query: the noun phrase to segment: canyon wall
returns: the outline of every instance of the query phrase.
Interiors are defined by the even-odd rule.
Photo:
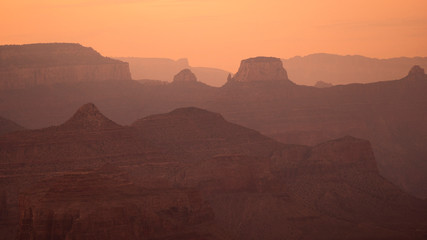
[[[128,63],[123,62],[104,57],[91,48],[84,47],[78,44],[58,43],[50,44],[9,45],[4,46],[0,46],[0,89],[19,89],[26,88],[38,85],[50,85],[56,83],[90,81],[123,80],[130,80],[131,77]]]

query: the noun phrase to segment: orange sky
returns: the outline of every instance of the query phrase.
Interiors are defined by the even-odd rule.
[[[356,54],[382,58],[404,56],[427,56],[427,0],[408,0],[404,1],[386,0],[300,0],[296,1],[276,0],[77,0],[10,0],[0,0],[0,44],[18,44],[40,42],[78,42],[86,46],[91,46],[102,54],[108,56],[166,57],[174,59],[188,57],[192,66],[208,66],[221,68],[235,72],[241,59],[261,55],[285,58],[319,52],[342,54]]]

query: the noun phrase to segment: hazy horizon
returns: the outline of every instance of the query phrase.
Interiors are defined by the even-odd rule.
[[[333,0],[319,2],[311,0],[303,1],[241,1],[207,0],[203,1],[187,0],[134,0],[120,1],[76,0],[55,1],[45,0],[39,1],[26,0],[22,1],[6,1],[0,4],[1,27],[0,44],[20,44],[46,42],[76,42],[92,47],[105,56],[165,58],[175,59],[189,58],[193,66],[207,66],[236,72],[241,59],[257,56],[273,56],[283,58],[307,55],[313,53],[327,53],[343,55],[360,55],[376,58],[427,56],[427,16],[425,12],[427,1],[411,0],[405,2],[380,0],[370,1],[348,1],[344,2]]]

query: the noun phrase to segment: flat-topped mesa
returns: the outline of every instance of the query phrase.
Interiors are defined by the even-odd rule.
[[[179,73],[174,76],[173,83],[184,83],[193,82],[197,82],[197,79],[194,73],[189,69],[184,69],[179,72]]]
[[[63,124],[59,126],[59,129],[66,130],[89,130],[110,129],[119,128],[120,126],[109,119],[102,114],[93,103],[87,103],[79,108],[75,114],[67,121]]]
[[[127,80],[131,80],[131,77],[128,63],[102,56],[92,48],[73,43],[42,43],[40,44],[12,45],[6,45],[0,46],[0,89],[15,89],[26,88],[38,85],[48,85],[56,83],[64,83],[88,81]]]
[[[233,76],[232,81],[242,82],[265,81],[289,81],[286,70],[283,67],[281,59],[272,57],[257,57],[253,58],[246,59],[241,61],[241,64],[237,73]]]

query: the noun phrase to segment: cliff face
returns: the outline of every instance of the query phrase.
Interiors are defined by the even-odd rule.
[[[95,239],[100,238],[108,240],[121,239],[153,239],[160,236],[171,235],[177,238],[181,235],[192,236],[183,239],[199,239],[200,235],[206,235],[202,230],[196,230],[198,225],[211,221],[213,217],[212,211],[197,191],[193,191],[186,189],[147,189],[136,185],[129,181],[125,173],[114,167],[110,166],[90,173],[76,173],[50,178],[41,182],[20,198],[20,226],[17,239]]]
[[[0,46],[0,89],[12,89],[25,88],[37,85],[44,84],[49,85],[55,83],[90,81],[123,80],[130,80],[131,78],[128,64],[120,61],[104,57],[91,48],[84,47],[78,44],[67,44],[36,44],[13,46]]]
[[[238,82],[266,81],[289,81],[286,70],[284,69],[281,61],[279,58],[269,57],[258,57],[254,58],[247,59],[242,61],[238,71],[232,79]]]

